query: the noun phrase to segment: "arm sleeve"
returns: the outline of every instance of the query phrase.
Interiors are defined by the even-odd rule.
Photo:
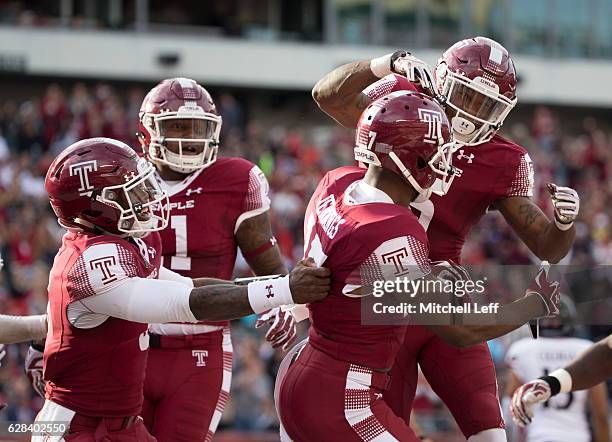
[[[159,270],[159,280],[170,281],[178,282],[187,286],[190,288],[194,287],[193,279],[183,276],[171,270],[161,266]]]
[[[521,157],[514,177],[507,188],[506,197],[518,196],[531,197],[533,196],[534,182],[534,170],[532,162],[528,154],[524,153]]]
[[[44,339],[47,333],[47,315],[25,316],[14,316],[0,315],[0,344],[7,344],[18,343],[33,340],[39,340]]]
[[[243,202],[242,212],[235,223],[234,233],[236,233],[241,223],[245,220],[266,212],[270,207],[269,188],[269,184],[264,174],[259,167],[255,165],[252,168],[249,173],[248,189]]]
[[[191,288],[180,282],[149,279],[134,277],[125,279],[119,284],[101,294],[83,299],[79,301],[83,306],[93,313],[101,314],[135,322],[146,323],[189,322],[198,322],[191,311],[189,303]]]

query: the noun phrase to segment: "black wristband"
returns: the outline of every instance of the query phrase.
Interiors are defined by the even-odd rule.
[[[555,396],[556,395],[560,392],[561,386],[560,382],[556,377],[547,375],[539,378],[539,379],[543,380],[549,384],[551,391],[551,396]]]
[[[391,56],[390,63],[390,68],[391,72],[396,73],[397,75],[397,73],[394,68],[394,64],[397,59],[411,54],[410,53],[404,50],[399,50],[394,52]]]

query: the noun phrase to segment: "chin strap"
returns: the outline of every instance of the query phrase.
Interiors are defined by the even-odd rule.
[[[429,199],[432,192],[432,188],[423,189],[415,180],[410,172],[399,159],[394,152],[389,152],[389,156],[402,173],[403,175],[412,186],[418,194],[414,201],[415,202],[423,202]]]

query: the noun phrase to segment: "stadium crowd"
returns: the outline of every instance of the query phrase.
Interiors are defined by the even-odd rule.
[[[99,136],[116,138],[136,147],[137,115],[144,91],[136,87],[122,94],[110,84],[88,85],[77,83],[69,89],[51,83],[42,96],[24,100],[3,100],[0,104],[0,246],[6,265],[0,276],[0,312],[10,314],[39,314],[45,311],[48,272],[63,232],[50,209],[43,186],[45,173],[52,158],[77,139]],[[612,264],[612,241],[610,225],[612,217],[612,132],[602,121],[586,115],[572,127],[562,123],[559,110],[543,107],[517,109],[530,124],[514,122],[511,115],[504,133],[527,148],[535,165],[537,201],[542,207],[550,206],[545,184],[553,182],[575,188],[582,197],[575,246],[565,262],[578,265]],[[224,119],[220,155],[244,157],[259,165],[270,180],[274,231],[287,264],[301,257],[303,215],[310,195],[325,171],[351,162],[353,133],[331,125],[318,131],[315,140],[309,127],[266,126],[255,118],[246,118],[246,110],[229,93],[218,96],[217,105]],[[263,334],[253,328],[254,317],[234,322],[235,366],[231,400],[224,416],[225,425],[240,430],[267,430],[278,425],[272,397],[275,371],[282,355],[263,343]],[[464,248],[463,261],[470,264],[529,264],[535,259],[510,230],[501,216],[493,214],[484,218]],[[8,355],[0,369],[0,401],[11,404],[0,412],[0,420],[32,421],[42,402],[34,393],[22,371],[26,346],[9,346]],[[435,400],[425,393],[422,403],[425,408],[435,406]],[[237,274],[246,272],[246,263],[239,257]],[[594,339],[607,330],[592,328],[590,335]],[[498,362],[503,358],[503,349],[492,352]]]

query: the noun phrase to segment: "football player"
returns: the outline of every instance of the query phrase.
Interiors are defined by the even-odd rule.
[[[534,380],[523,385],[516,390],[512,398],[511,407],[512,416],[516,423],[522,426],[528,425],[533,417],[533,407],[537,404],[544,402],[561,393],[567,393],[591,388],[612,377],[612,334],[591,346],[565,367],[555,370],[549,374]]]
[[[161,231],[163,265],[183,276],[231,279],[234,268],[238,246],[255,275],[287,274],[287,270],[272,232],[268,213],[270,206],[268,182],[259,167],[241,158],[217,157],[222,120],[208,91],[192,79],[173,78],[162,81],[145,96],[139,114],[139,138],[146,158],[155,165],[155,176],[168,195],[172,211],[168,227]],[[143,417],[148,428],[162,442],[211,441],[229,397],[233,357],[229,323],[225,322],[180,323],[151,325],[149,330],[151,347],[145,381]],[[267,322],[276,324],[265,335],[275,347],[290,344],[296,335],[292,316],[279,309],[274,309],[263,318]]]
[[[593,344],[590,340],[575,337],[577,316],[575,305],[569,297],[562,295],[559,308],[560,312],[557,317],[543,319],[540,323],[540,339],[525,338],[515,342],[509,348],[505,358],[508,366],[509,381],[506,386],[506,392],[510,397],[526,381],[542,376],[547,376],[555,369],[568,363]],[[527,427],[527,442],[544,442],[552,440],[559,442],[589,442],[592,438],[586,413],[590,412],[594,442],[609,442],[609,436],[607,388],[603,382],[587,390],[562,393],[533,407],[533,423]]]
[[[368,294],[367,287],[377,281],[391,281],[397,278],[418,279],[430,273],[428,239],[425,230],[409,207],[410,202],[425,197],[437,177],[445,183],[450,179],[451,129],[443,110],[433,99],[421,93],[398,91],[377,100],[364,111],[357,126],[355,157],[367,164],[369,168],[343,167],[329,172],[319,184],[309,203],[304,223],[305,255],[312,258],[317,265],[326,265],[332,272],[331,294],[326,300],[309,305],[311,325],[308,342],[281,364],[283,373],[277,378],[277,406],[283,427],[283,440],[322,441],[419,440],[405,421],[394,413],[382,397],[389,384],[388,372],[403,341],[407,327],[403,325],[362,325],[362,297]],[[428,325],[429,329],[455,345],[466,345],[506,333],[532,317],[553,312],[558,289],[539,272],[539,288],[528,291],[522,299],[499,309],[514,313],[515,321],[492,326]],[[423,119],[424,113],[433,118]]]
[[[304,298],[314,300],[324,297],[328,286],[327,269],[316,268],[309,262],[300,263],[289,276],[239,286],[217,279],[193,279],[181,276],[161,265],[159,231],[166,227],[170,215],[167,197],[155,179],[155,168],[122,142],[106,138],[95,138],[77,142],[66,149],[53,161],[46,175],[45,188],[58,221],[67,230],[50,272],[47,338],[44,349],[44,373],[46,400],[37,417],[38,422],[71,422],[67,434],[38,434],[32,440],[88,441],[93,440],[154,440],[139,417],[142,408],[145,368],[149,346],[148,323],[193,322],[200,320],[224,320],[267,311],[288,299],[290,303]]]
[[[456,175],[450,190],[439,181],[434,186],[434,192],[429,200],[411,204],[430,239],[430,259],[460,263],[462,246],[471,229],[488,210],[498,210],[521,239],[538,258],[555,263],[566,255],[572,245],[575,233],[573,223],[579,211],[579,197],[573,189],[549,185],[555,217],[551,221],[532,200],[534,180],[532,163],[526,149],[496,134],[516,102],[516,75],[513,61],[505,48],[489,38],[477,37],[460,41],[444,52],[437,64],[432,78],[426,64],[403,51],[370,60],[358,61],[339,67],[322,78],[313,89],[313,97],[321,109],[345,127],[355,127],[361,112],[372,101],[392,91],[416,89],[441,98],[450,121],[457,146],[453,158]],[[485,343],[462,349],[453,348],[422,326],[412,326],[399,353],[392,375],[394,386],[386,392],[386,397],[394,411],[408,422],[417,382],[417,362],[434,390],[449,408],[467,439],[474,441],[505,441],[504,424],[499,404],[494,367],[488,348]]]

